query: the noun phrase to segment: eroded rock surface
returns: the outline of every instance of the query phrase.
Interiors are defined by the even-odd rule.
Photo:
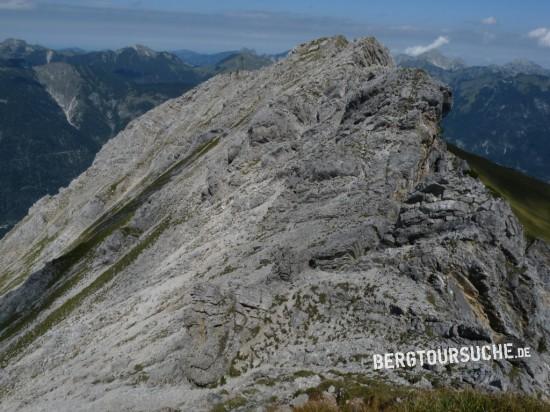
[[[508,205],[491,195],[480,182],[469,176],[467,165],[445,150],[438,124],[451,105],[451,91],[419,70],[395,68],[387,50],[370,37],[350,43],[339,36],[298,46],[287,59],[260,71],[219,75],[179,98],[167,102],[133,122],[102,149],[91,168],[55,197],[42,199],[0,244],[0,307],[11,308],[0,335],[1,401],[6,410],[206,410],[239,394],[247,406],[262,406],[274,399],[290,405],[297,390],[314,386],[335,371],[371,375],[402,384],[428,386],[435,384],[491,390],[518,390],[548,396],[549,386],[549,247],[540,241],[527,246],[521,227]],[[527,360],[485,362],[411,370],[373,371],[371,354],[478,344],[506,342],[532,347],[533,357]]]

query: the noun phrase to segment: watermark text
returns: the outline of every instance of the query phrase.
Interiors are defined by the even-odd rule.
[[[515,351],[512,343],[497,344],[478,346],[472,346],[441,348],[429,350],[421,350],[405,352],[398,352],[373,355],[373,365],[375,370],[381,369],[412,368],[418,365],[434,365],[438,364],[443,365],[494,360],[508,359],[527,358],[531,357],[531,352],[529,347],[518,347]]]

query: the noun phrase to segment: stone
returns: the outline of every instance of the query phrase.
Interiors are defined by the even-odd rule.
[[[380,378],[371,367],[372,354],[509,341],[533,348],[550,341],[548,301],[550,249],[540,241],[527,245],[522,228],[508,204],[492,195],[481,182],[464,173],[464,163],[446,150],[438,124],[451,105],[451,91],[422,71],[396,68],[388,51],[371,37],[350,42],[339,36],[297,46],[285,59],[259,71],[217,76],[187,93],[146,113],[104,146],[89,169],[56,196],[42,200],[0,244],[0,315],[5,325],[0,333],[1,401],[5,410],[33,410],[31,404],[47,410],[73,410],[85,405],[95,410],[154,410],[164,405],[183,410],[209,411],[219,402],[232,400],[246,410],[267,407],[274,397],[288,405],[296,392],[319,385],[321,376],[334,379],[351,373]],[[410,385],[430,387],[428,379],[436,370],[440,385],[498,391],[513,387],[527,393],[548,394],[549,353],[541,351],[531,360],[502,365],[485,362],[444,371],[442,366],[410,370]],[[405,384],[403,377],[392,371],[381,371],[384,381]],[[341,393],[325,394],[335,401]]]

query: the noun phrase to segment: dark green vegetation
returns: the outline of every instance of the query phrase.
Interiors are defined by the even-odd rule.
[[[13,39],[0,43],[0,238],[22,218],[33,203],[46,194],[54,194],[90,166],[96,153],[106,141],[123,129],[130,121],[168,99],[176,97],[217,73],[247,69],[254,69],[270,64],[273,60],[250,51],[232,52],[221,55],[213,64],[203,67],[193,67],[171,53],[154,51],[140,45],[115,51],[84,52],[78,51],[55,51],[39,46],[29,45],[22,41]]]
[[[454,78],[450,83],[454,92],[455,106],[443,123],[444,128],[449,140],[471,152],[484,156],[497,163],[523,171],[532,176],[550,182],[550,77],[537,75],[521,74],[512,77],[502,73],[481,72],[477,73],[465,71],[461,77]]]
[[[395,386],[355,375],[347,375],[339,379],[325,380],[317,387],[305,391],[309,396],[309,401],[303,406],[294,408],[294,412],[376,412],[380,411],[393,412],[489,412],[493,411],[504,412],[545,412],[550,411],[550,405],[533,397],[511,393],[503,394],[491,394],[470,390],[436,389],[430,390]],[[323,396],[323,392],[327,391],[331,386],[335,389],[334,393],[339,395],[329,399]]]
[[[453,90],[453,109],[443,121],[446,140],[470,152],[487,158],[496,163],[519,170],[529,175],[545,181],[550,181],[550,71],[530,62],[515,62],[502,66],[468,67],[441,56],[436,60],[431,56],[420,56],[416,58],[402,58],[397,60],[404,66],[421,68],[434,77],[450,85]]]
[[[497,195],[502,197],[508,201],[516,215],[523,225],[528,236],[545,240],[550,243],[550,185],[525,175],[512,169],[500,166],[479,156],[464,151],[455,146],[449,144],[448,146],[451,152],[468,161],[475,177],[477,177]]]
[[[62,110],[38,81],[33,71],[19,65],[0,62],[0,237],[8,227],[14,224],[25,214],[27,209],[42,195],[56,191],[59,187],[66,186],[75,175],[89,165],[100,146],[68,123]]]

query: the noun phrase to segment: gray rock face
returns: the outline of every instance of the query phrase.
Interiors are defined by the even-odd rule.
[[[205,410],[240,393],[248,407],[266,405],[273,396],[288,406],[304,400],[292,398],[295,391],[320,384],[319,374],[359,373],[424,387],[436,384],[492,390],[517,390],[549,396],[549,354],[544,350],[549,338],[549,246],[538,242],[527,247],[521,227],[507,204],[491,195],[446,148],[439,135],[438,121],[451,108],[451,91],[418,70],[395,68],[387,51],[371,37],[350,43],[340,36],[300,45],[288,58],[260,71],[217,76],[179,98],[166,103],[133,122],[102,149],[91,168],[58,195],[36,203],[25,220],[0,243],[0,308],[10,308],[0,334],[0,397],[7,410]],[[372,354],[477,344],[508,342],[532,348],[533,357],[525,360],[481,362],[452,366],[380,371],[372,370]]]
[[[198,284],[190,294],[191,300],[190,305],[184,313],[184,326],[187,331],[185,345],[188,350],[184,353],[182,368],[184,373],[189,380],[197,385],[207,385],[217,381],[227,370],[229,361],[235,353],[232,343],[235,339],[235,335],[239,330],[236,321],[236,313],[235,302],[232,296],[224,295],[222,290],[214,284]]]

